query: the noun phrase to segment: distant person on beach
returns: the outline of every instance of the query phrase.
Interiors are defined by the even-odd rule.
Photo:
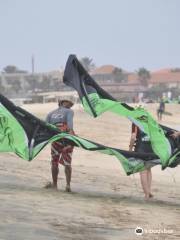
[[[133,151],[143,153],[151,153],[153,152],[151,147],[149,137],[144,133],[133,123],[132,126],[130,143],[129,147],[129,151]],[[145,195],[145,199],[148,200],[148,199],[153,197],[152,193],[151,192],[152,173],[150,167],[145,170],[141,172],[140,173],[140,178],[143,191]]]
[[[158,121],[161,121],[162,120],[162,116],[165,111],[165,104],[163,98],[161,98],[161,100],[159,104],[159,106],[157,110],[157,113]]]
[[[62,141],[57,141],[52,143],[51,148],[51,170],[53,183],[50,182],[44,187],[49,188],[53,188],[57,189],[57,185],[59,170],[59,163],[63,165],[65,167],[66,185],[66,191],[68,192],[72,191],[70,187],[72,170],[71,163],[72,158],[73,146],[69,145],[68,145]],[[47,115],[46,121],[51,124],[55,125],[57,127],[62,131],[67,133],[74,134],[73,127],[73,117],[74,113],[72,109],[71,108],[74,104],[70,101],[65,99],[63,100],[59,100],[58,103],[58,108]]]

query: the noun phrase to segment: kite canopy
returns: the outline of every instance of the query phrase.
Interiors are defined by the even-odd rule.
[[[124,103],[119,102],[97,84],[93,78],[86,71],[78,60],[75,55],[70,55],[67,61],[65,69],[63,82],[69,86],[74,88],[78,93],[84,108],[90,115],[96,117],[104,112],[109,111],[122,116],[126,117],[141,129],[144,133],[148,135],[150,139],[152,148],[155,154],[160,158],[161,164],[163,169],[169,165],[169,160],[174,150],[171,146],[170,142],[166,137],[164,132],[162,128],[144,108],[140,107],[134,108]]]
[[[0,152],[13,152],[23,159],[30,161],[49,143],[56,141],[63,141],[64,144],[68,144],[91,151],[95,151],[114,156],[118,159],[127,175],[141,171],[153,166],[160,164],[164,170],[165,167],[176,167],[180,162],[180,151],[176,142],[172,139],[169,136],[172,129],[164,126],[160,127],[157,122],[153,119],[149,113],[142,108],[135,109],[124,103],[120,103],[102,89],[97,84],[84,69],[75,56],[71,55],[67,62],[64,77],[64,82],[68,85],[75,88],[78,92],[85,110],[95,117],[106,111],[110,111],[119,115],[126,117],[140,127],[150,138],[154,153],[140,153],[123,150],[102,145],[80,137],[61,132],[58,128],[43,121],[21,108],[16,106],[9,100],[7,98],[0,94]]]
[[[144,170],[145,169],[150,166],[154,166],[161,163],[156,155],[151,153],[141,153],[131,152],[119,149],[108,147],[88,140],[77,136],[71,135],[61,131],[57,128],[39,119],[23,109],[14,105],[14,104],[2,95],[0,95],[0,152],[13,152],[22,158],[29,161],[33,159],[47,144],[57,140],[62,141],[66,144],[70,144],[90,151],[98,151],[102,153],[114,156],[120,161],[127,175]],[[171,161],[174,167],[179,163],[179,159],[177,162],[177,157],[180,153],[176,153],[177,156],[172,156]]]

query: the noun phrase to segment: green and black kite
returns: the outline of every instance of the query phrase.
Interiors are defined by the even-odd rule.
[[[109,111],[122,116],[126,117],[141,129],[150,139],[151,145],[154,152],[160,160],[163,169],[172,164],[171,160],[172,160],[171,156],[178,150],[178,146],[173,139],[169,137],[173,130],[169,128],[159,125],[153,118],[150,113],[143,108],[139,107],[138,108],[134,108],[124,103],[119,102],[97,84],[93,78],[89,75],[82,65],[78,60],[75,55],[70,55],[67,61],[63,80],[65,84],[75,89],[78,93],[81,101],[85,110],[86,111],[93,116],[96,117],[104,112]]]

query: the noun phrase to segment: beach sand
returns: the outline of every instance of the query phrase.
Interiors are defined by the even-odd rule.
[[[64,170],[62,166],[60,168],[59,183],[59,191],[43,188],[46,182],[51,180],[50,167],[50,146],[47,146],[32,162],[28,162],[21,159],[13,154],[0,154],[0,240],[76,240],[102,240],[167,239],[180,239],[180,166],[173,169],[169,169],[162,171],[159,166],[152,168],[153,177],[152,190],[154,194],[154,199],[145,202],[139,179],[139,174],[135,174],[131,176],[126,176],[119,162],[115,157],[109,156],[95,152],[86,151],[78,148],[74,149],[73,158],[72,193],[65,193],[65,181]],[[130,133],[130,122],[126,119],[110,113],[105,113],[100,117],[95,119],[86,114],[78,104],[74,108],[75,113],[74,126],[76,134],[86,138],[106,145],[123,149],[128,149]],[[180,105],[166,104],[166,110],[172,113],[172,116],[164,116],[162,124],[178,128],[180,127]],[[55,103],[43,104],[25,105],[24,108],[43,119],[48,112],[56,107]],[[146,107],[155,117],[157,105],[151,104]],[[144,231],[143,236],[136,236],[135,231],[136,227],[141,227]],[[152,233],[158,231],[162,233]]]

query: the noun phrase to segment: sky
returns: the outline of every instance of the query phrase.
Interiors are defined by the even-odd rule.
[[[78,58],[87,57],[92,58],[97,67],[106,64],[111,64],[129,71],[134,71],[141,67],[146,67],[149,71],[170,67],[180,67],[180,0],[0,0],[0,72],[6,65],[15,65],[20,69],[31,71],[31,56],[34,55],[36,72],[45,72],[60,69],[64,67],[69,54],[76,54]]]

